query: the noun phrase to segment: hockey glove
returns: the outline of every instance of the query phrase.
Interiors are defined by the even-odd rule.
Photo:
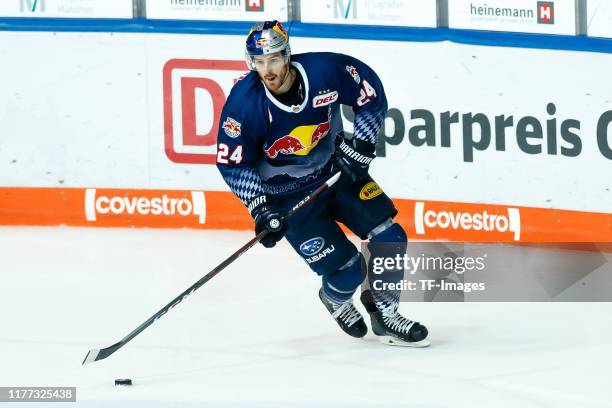
[[[254,218],[255,224],[255,233],[258,234],[266,229],[269,232],[263,237],[260,242],[264,247],[269,248],[274,247],[278,241],[284,237],[286,230],[286,226],[282,219],[282,216],[279,210],[272,204],[267,202],[267,196],[263,195],[255,198],[248,206],[252,217]]]
[[[345,182],[354,183],[368,176],[369,165],[375,156],[374,151],[375,148],[373,144],[356,139],[346,140],[339,135],[336,140],[336,153],[334,159],[334,164],[342,173],[342,178]]]

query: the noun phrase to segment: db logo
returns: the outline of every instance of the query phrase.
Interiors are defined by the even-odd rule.
[[[550,1],[537,1],[537,10],[538,16],[537,20],[538,24],[554,24],[554,3]]]
[[[414,220],[416,233],[420,235],[426,235],[426,228],[435,229],[451,229],[461,232],[461,239],[469,239],[467,232],[472,231],[490,233],[503,233],[512,232],[514,241],[519,241],[521,232],[520,217],[520,211],[516,208],[507,208],[507,213],[502,215],[498,209],[497,214],[493,214],[486,210],[460,211],[450,211],[446,209],[431,209],[425,210],[425,203],[418,201],[415,205]]]
[[[216,164],[216,140],[222,108],[231,89],[240,76],[244,74],[248,69],[244,61],[216,60],[198,60],[175,59],[167,61],[163,69],[164,131],[164,144],[167,157],[176,163]]]
[[[85,189],[85,210],[86,220],[91,222],[111,218],[127,218],[134,220],[146,218],[147,222],[133,223],[149,226],[156,224],[170,226],[189,226],[193,224],[204,224],[206,220],[206,205],[204,192],[200,191],[185,192],[181,191],[170,191],[136,190],[132,191],[120,190],[109,190]],[[163,218],[156,223],[151,221],[156,218]]]

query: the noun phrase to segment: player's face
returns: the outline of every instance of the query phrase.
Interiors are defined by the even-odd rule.
[[[255,67],[260,77],[268,89],[273,92],[277,91],[282,84],[286,76],[288,69],[288,63],[287,65],[281,53],[278,52],[273,54],[258,56],[254,56],[254,61]]]

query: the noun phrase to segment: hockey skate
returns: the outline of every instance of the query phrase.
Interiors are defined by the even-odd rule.
[[[361,300],[370,316],[372,330],[381,343],[389,345],[411,347],[426,347],[430,345],[430,341],[426,339],[428,332],[427,328],[419,323],[410,320],[400,315],[397,311],[399,300],[393,304],[379,305],[373,301],[369,291],[364,291],[361,296]]]
[[[319,291],[319,297],[327,309],[343,331],[353,337],[360,338],[365,336],[368,330],[364,320],[360,312],[356,309],[351,300],[343,303],[336,303],[328,299],[321,288]]]

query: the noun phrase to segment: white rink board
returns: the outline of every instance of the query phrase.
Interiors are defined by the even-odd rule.
[[[256,21],[273,20],[286,21],[288,18],[288,9],[286,0],[237,0],[217,1],[199,0],[146,0],[146,14],[149,19],[213,20],[230,21]]]
[[[540,1],[532,0],[448,0],[449,28],[455,28],[523,32],[572,35],[576,34],[575,23],[575,0]]]
[[[148,163],[147,104],[147,76],[145,38],[141,36],[94,33],[61,33],[1,32],[0,52],[14,60],[14,64],[1,64],[0,69],[3,92],[0,96],[2,145],[1,160],[2,186],[94,186],[149,187]],[[24,52],[23,48],[26,44],[30,51]]]
[[[301,21],[309,23],[353,24],[368,25],[410,26],[421,27],[436,27],[436,0],[403,1],[391,0],[311,0],[300,2]]]
[[[608,0],[587,0],[587,16],[588,36],[612,38],[612,3]]]
[[[597,123],[603,113],[612,110],[612,83],[607,79],[612,69],[612,58],[609,54],[461,45],[446,42],[423,43],[295,38],[291,39],[294,53],[325,50],[351,54],[370,64],[382,78],[395,119],[386,118],[386,138],[394,137],[393,144],[384,144],[384,154],[372,164],[372,174],[393,198],[489,203],[602,212],[610,212],[612,199],[609,177],[612,161],[598,148]],[[227,190],[214,165],[175,163],[168,158],[164,146],[163,66],[172,59],[242,60],[243,37],[151,34],[0,33],[0,53],[15,63],[0,66],[3,93],[0,97],[0,132],[2,139],[0,154],[0,186],[96,187]],[[470,162],[466,156],[472,149],[464,148],[464,115],[482,113],[491,126],[491,140],[486,150],[474,150]],[[542,138],[524,137],[522,144],[541,145],[541,153],[529,154],[521,150],[517,136],[518,120],[530,116],[542,126]],[[411,117],[415,109],[433,114],[435,135],[431,145],[416,146],[410,138],[425,120]],[[457,113],[460,121],[450,126],[450,147],[441,147],[441,113]],[[514,124],[506,129],[504,150],[498,150],[495,116],[513,116]],[[217,71],[202,74],[220,82],[225,94],[239,71],[224,76]],[[563,125],[576,134],[573,145],[562,138]],[[198,106],[210,106],[208,94],[202,90]],[[473,137],[476,142],[480,140],[479,125],[473,125]],[[211,121],[212,115],[203,113],[197,121]],[[556,106],[555,114],[546,113],[549,102]],[[213,123],[197,123],[200,129],[210,129]],[[569,149],[576,157],[561,154],[561,148]],[[388,56],[395,55],[397,63],[387,64]],[[553,139],[556,143],[556,154],[549,153]],[[549,136],[548,129],[555,130],[556,137]]]
[[[612,210],[612,187],[607,176],[612,170],[612,161],[600,152],[596,137],[597,123],[603,113],[612,110],[612,82],[605,79],[605,73],[612,69],[612,56],[608,54],[463,45],[450,43],[384,43],[353,40],[349,53],[369,63],[383,79],[390,107],[401,111],[405,126],[404,136],[397,146],[387,146],[387,156],[372,163],[372,175],[383,183],[386,192],[395,197],[447,201],[493,203],[607,212]],[[450,129],[451,147],[441,147],[441,125],[440,116],[443,112],[485,114],[491,125],[491,143],[485,151],[474,151],[473,163],[464,160],[462,124],[453,124]],[[543,128],[542,154],[526,154],[518,148],[516,127],[518,120],[526,116],[536,117]],[[410,128],[423,125],[423,119],[410,119],[411,110],[423,109],[433,113],[435,120],[436,146],[415,146],[408,141]],[[560,148],[566,144],[559,135],[559,128],[566,119],[580,121],[579,135],[582,150],[575,158],[559,154]],[[514,125],[506,131],[505,151],[496,151],[494,118],[499,115],[514,116]],[[547,154],[547,121],[557,118],[557,155]],[[316,42],[301,38],[294,41],[299,51],[315,51],[318,47]],[[325,43],[332,51],[347,52],[346,44],[338,39]],[[405,63],[387,64],[385,55],[404,56]],[[545,109],[550,101],[556,105],[556,115],[549,115]],[[387,136],[393,136],[393,120],[386,118]],[[612,144],[612,126],[608,126],[608,145]],[[476,124],[473,139],[479,141],[479,129]],[[589,72],[588,76],[576,73]]]
[[[102,1],[96,0],[5,0],[0,2],[0,17],[26,17],[30,18],[34,17],[47,18],[53,17],[60,18],[132,18],[133,14],[132,2],[129,0],[106,0]]]

